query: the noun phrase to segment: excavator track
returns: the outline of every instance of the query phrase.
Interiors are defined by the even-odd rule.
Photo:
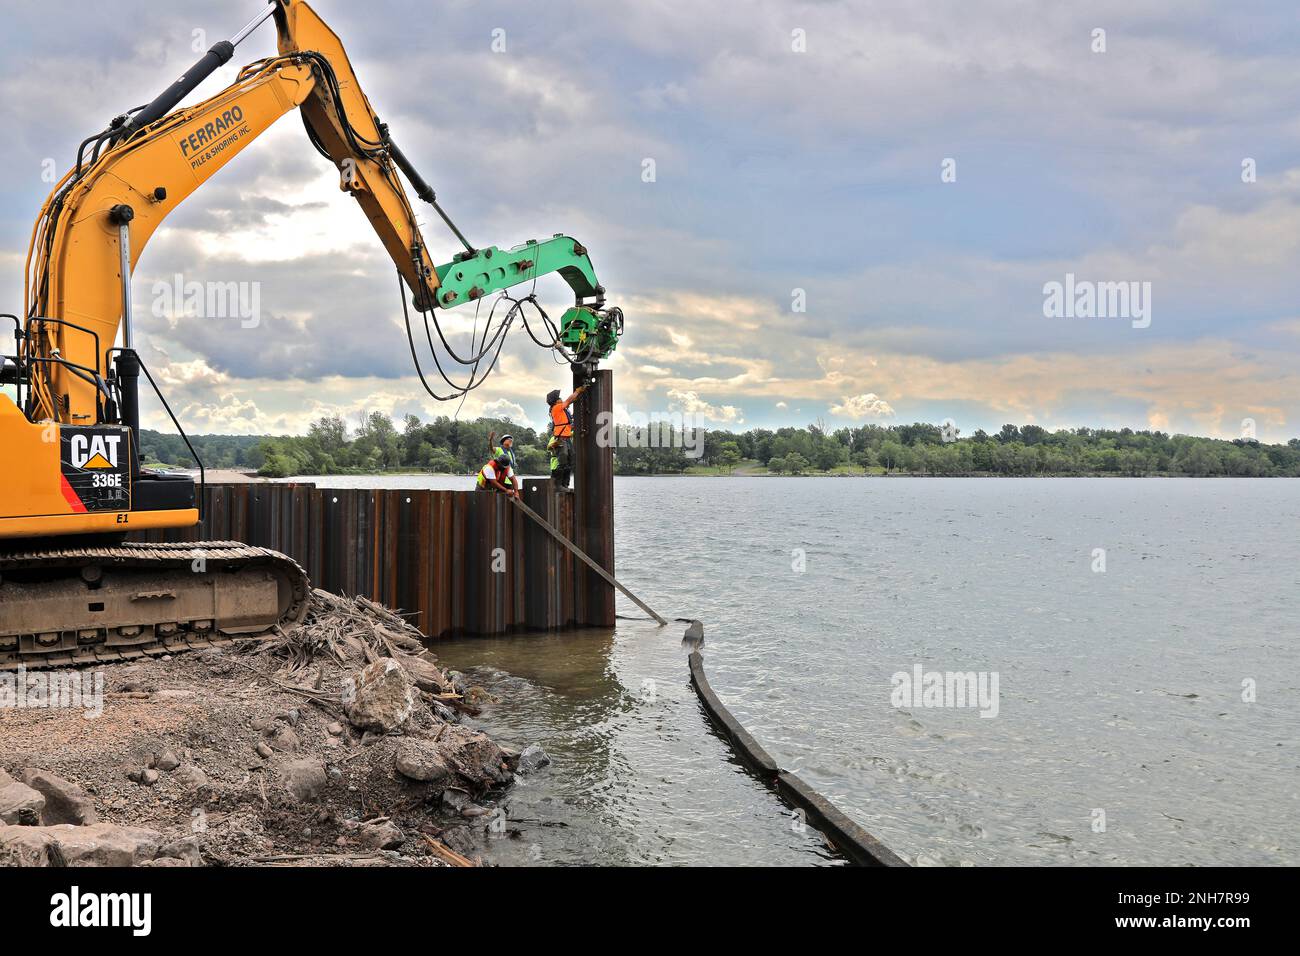
[[[306,616],[311,590],[308,576],[296,562],[281,553],[236,542],[147,543],[0,552],[0,670],[72,666],[156,656],[268,638],[296,628]]]

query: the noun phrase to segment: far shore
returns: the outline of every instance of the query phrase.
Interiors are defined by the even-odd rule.
[[[935,474],[897,470],[886,473],[880,470],[839,470],[823,472],[809,471],[797,474],[779,473],[761,469],[739,469],[729,472],[719,469],[701,468],[684,472],[640,473],[616,473],[617,478],[688,478],[695,477],[718,478],[773,478],[788,477],[811,478],[983,478],[994,479],[1017,478],[1161,478],[1178,479],[1202,477],[1227,478],[1240,476],[1199,476],[1165,472],[1154,472],[1137,475],[1125,475],[1101,472],[1095,473],[1077,472],[1043,473],[1024,475],[1009,475],[993,472],[971,472],[956,474]],[[339,472],[326,475],[299,475],[271,478],[259,476],[256,472],[233,469],[211,469],[206,472],[206,482],[210,484],[281,483],[323,478],[394,477],[424,476],[472,481],[474,476],[469,474],[412,470],[399,470],[380,472]],[[169,469],[191,473],[197,478],[199,473],[194,469]],[[525,479],[546,477],[523,475]]]

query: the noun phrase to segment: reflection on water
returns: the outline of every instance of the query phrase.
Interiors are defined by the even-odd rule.
[[[782,766],[795,771],[898,853],[911,861],[944,864],[1300,864],[1300,612],[1300,482],[1282,479],[800,479],[616,478],[617,565],[620,578],[665,616],[704,620],[708,671],[714,691]],[[502,702],[484,712],[484,720],[512,743],[539,741],[561,760],[510,798],[544,836],[536,843],[551,862],[818,862],[818,847],[792,829],[784,806],[736,767],[708,727],[690,688],[679,635],[631,623],[610,634],[459,642],[437,648],[445,660],[502,689]],[[930,670],[997,672],[1001,701],[992,720],[973,710],[892,706],[891,676],[919,664]],[[321,485],[375,486],[388,478],[322,479]],[[409,487],[461,487],[457,479],[413,478]],[[620,598],[621,613],[641,613]]]
[[[791,865],[840,863],[815,832],[802,826],[776,797],[734,762],[726,745],[713,734],[688,682],[685,655],[677,630],[622,622],[617,634],[599,630],[442,643],[436,647],[443,664],[464,672],[499,700],[486,706],[475,724],[504,742],[519,747],[539,742],[554,763],[536,774],[521,776],[502,802],[512,836],[488,838],[486,859],[502,865],[642,864]]]

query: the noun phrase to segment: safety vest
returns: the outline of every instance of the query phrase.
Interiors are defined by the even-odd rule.
[[[493,476],[504,483],[508,483],[509,471],[508,466],[505,470],[508,474],[502,475],[497,474],[497,465],[495,459],[491,459],[481,468],[477,476],[477,486],[481,488],[486,487],[488,480],[485,473],[489,468],[493,468]]]
[[[517,460],[512,449],[508,450],[501,446],[497,446],[493,455],[494,460],[504,455],[509,459],[510,463],[509,468],[511,473],[517,473],[518,468],[517,464]],[[510,476],[503,478],[503,483],[509,486],[512,484]]]
[[[569,439],[572,435],[572,419],[568,410],[562,402],[557,402],[550,407],[553,431],[556,437]]]

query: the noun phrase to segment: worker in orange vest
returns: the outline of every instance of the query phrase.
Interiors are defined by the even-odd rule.
[[[586,390],[587,385],[578,387],[568,398],[562,401],[558,388],[547,394],[547,402],[550,407],[551,429],[551,438],[547,445],[551,456],[552,487],[560,489],[568,490],[573,464],[572,438],[573,434],[573,421],[569,408],[578,397]]]
[[[498,491],[513,497],[520,498],[520,494],[517,481],[510,481],[514,476],[508,455],[502,454],[489,460],[478,473],[476,481],[478,491]]]

